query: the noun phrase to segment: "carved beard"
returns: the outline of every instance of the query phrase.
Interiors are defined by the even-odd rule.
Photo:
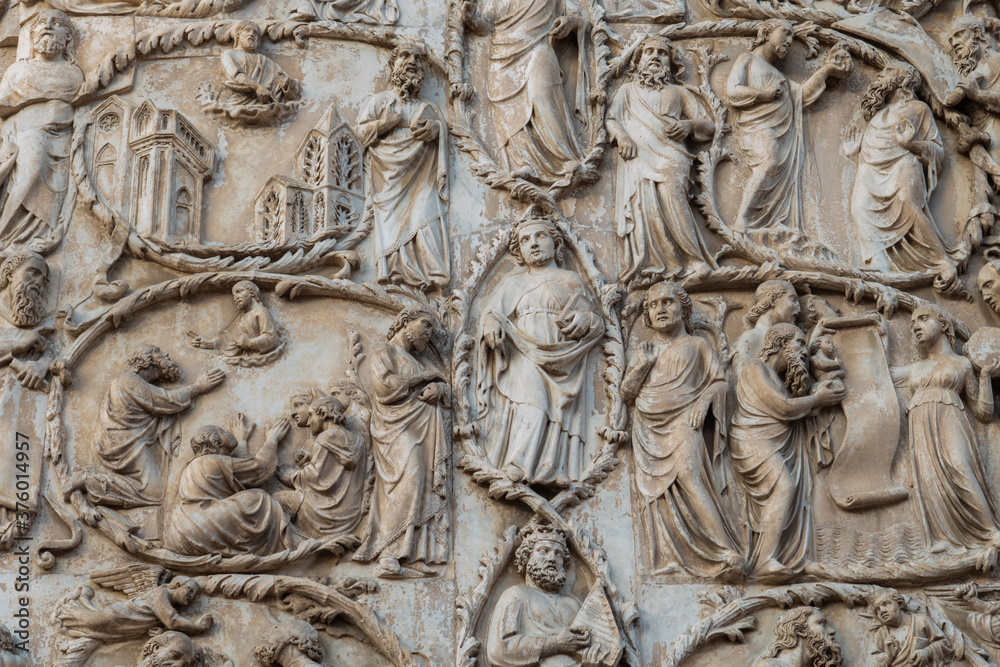
[[[809,373],[807,363],[800,355],[796,353],[789,347],[782,354],[787,366],[785,373],[785,383],[786,387],[794,397],[799,397],[804,395],[807,389]]]
[[[42,319],[44,315],[44,301],[43,284],[36,282],[30,282],[22,280],[18,280],[10,284],[11,302],[13,310],[11,317],[12,323],[19,327],[28,327],[37,325]]]
[[[423,76],[419,68],[412,66],[403,66],[394,70],[391,77],[391,83],[403,99],[408,100],[414,99],[418,96],[421,89]]]
[[[976,52],[978,44],[974,42],[959,42],[953,45],[953,60],[957,67],[960,76],[966,77],[971,74],[978,64],[978,58]]]
[[[180,381],[180,367],[175,363],[164,360],[159,360],[158,363],[159,377],[162,381],[170,383]]]
[[[665,84],[669,82],[669,73],[659,60],[651,59],[643,65],[638,74],[639,83],[645,88],[650,89],[661,89]]]
[[[866,121],[871,120],[878,111],[884,107],[887,99],[892,92],[897,88],[897,84],[893,80],[879,81],[877,80],[870,85],[863,98],[861,104],[862,115]]]
[[[161,659],[155,652],[147,658],[141,665],[141,667],[167,667],[170,665],[175,664],[168,658]]]
[[[543,563],[528,561],[526,569],[526,574],[528,578],[544,591],[552,593],[560,590],[565,583],[566,579],[566,575],[562,568],[542,562]]]
[[[809,664],[813,667],[841,667],[843,663],[842,650],[835,640],[827,636],[819,635],[811,635],[805,638],[807,653],[811,661]]]
[[[36,35],[36,38],[32,46],[35,51],[47,55],[55,55],[63,52],[63,45],[57,41],[55,35],[47,31],[42,31]]]

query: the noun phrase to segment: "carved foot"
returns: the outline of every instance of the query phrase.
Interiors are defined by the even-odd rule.
[[[381,558],[373,570],[374,576],[385,579],[400,579],[419,578],[436,575],[437,571],[419,562],[410,563],[410,566],[405,566],[400,563],[398,559],[392,558]]]

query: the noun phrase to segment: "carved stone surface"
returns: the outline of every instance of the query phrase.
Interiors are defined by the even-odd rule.
[[[21,0],[0,9],[0,666],[111,667],[537,666],[977,667],[1000,663],[1000,427],[994,394],[1000,371],[1000,18],[996,4],[977,0],[449,0]]]

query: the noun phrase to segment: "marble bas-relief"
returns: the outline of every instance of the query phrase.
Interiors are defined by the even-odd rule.
[[[0,21],[0,568],[0,663],[76,667],[320,667],[325,665],[615,667],[990,665],[1000,660],[995,379],[1000,375],[1000,239],[995,232],[1000,163],[996,8],[980,1],[930,0],[866,7],[857,2],[563,0],[193,0],[129,2],[42,0],[10,5]]]

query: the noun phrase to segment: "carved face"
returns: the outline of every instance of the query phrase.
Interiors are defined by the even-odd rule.
[[[180,367],[170,359],[169,355],[161,350],[156,350],[153,356],[153,360],[156,371],[156,377],[153,379],[159,379],[166,382],[178,382],[181,378],[181,374]]]
[[[239,49],[250,52],[255,51],[259,45],[260,37],[260,30],[254,25],[242,28],[236,36],[236,45]]]
[[[47,59],[56,57],[64,54],[70,39],[70,33],[60,16],[52,11],[40,15],[31,31],[31,42],[33,50]]]
[[[423,351],[431,339],[434,328],[433,322],[428,317],[420,317],[408,323],[404,329],[404,335],[407,342],[417,351]]]
[[[420,57],[417,53],[412,51],[403,50],[398,53],[393,61],[391,71],[391,83],[404,97],[412,98],[419,94],[423,79],[423,74],[420,61]]]
[[[972,60],[978,62],[982,52],[980,40],[976,27],[971,24],[962,22],[954,27],[948,38],[949,44],[954,55],[957,60]]]
[[[790,363],[794,362],[805,363],[808,358],[808,350],[805,335],[800,333],[784,342],[782,349],[782,355],[784,359]]]
[[[18,327],[28,327],[38,325],[44,317],[45,311],[46,288],[48,276],[48,267],[44,260],[32,258],[26,261],[14,270],[10,277],[10,281],[8,287],[12,322]]]
[[[778,57],[783,59],[786,55],[794,39],[794,32],[789,26],[782,24],[771,31],[767,38],[767,42]]]
[[[663,290],[650,294],[647,298],[647,311],[651,327],[659,331],[673,331],[683,320],[683,310],[682,305],[676,295],[669,291]]]
[[[160,645],[144,660],[143,667],[194,667],[197,663],[196,651],[193,642],[185,636],[178,633],[169,633],[170,636],[162,639]]]
[[[831,358],[837,354],[832,340],[827,336],[822,336],[816,339],[816,343],[817,351],[821,353],[826,357]]]
[[[349,392],[341,388],[342,387],[332,386],[329,391],[330,395],[342,404],[346,408],[350,407],[353,401],[353,398]]]
[[[898,603],[891,594],[881,593],[875,597],[873,604],[873,611],[878,620],[890,627],[898,627],[902,622],[903,612]]]
[[[812,613],[807,622],[809,635],[807,639],[808,657],[813,661],[809,664],[826,667],[838,667],[843,664],[841,650],[836,641],[836,632],[828,624],[827,620],[823,614],[817,610]]]
[[[794,291],[787,291],[776,300],[773,309],[779,322],[794,323],[795,319],[800,314],[800,306],[798,298]]]
[[[564,567],[565,548],[560,542],[548,540],[539,540],[534,546],[530,557],[526,565],[526,575],[534,584],[543,590],[550,592],[558,591],[565,584],[566,575]]]
[[[936,313],[928,309],[918,308],[911,317],[911,330],[918,346],[924,347],[934,344],[940,337],[943,333],[943,327]]]
[[[982,267],[977,278],[978,287],[984,299],[991,309],[1000,314],[1000,263],[991,261]]]
[[[308,427],[310,415],[310,402],[308,396],[296,396],[292,398],[290,415],[291,419],[295,425],[301,428]]]
[[[173,590],[172,597],[176,604],[183,606],[190,604],[198,594],[199,588],[198,584],[193,580],[185,577],[182,585]]]
[[[651,40],[646,42],[642,48],[639,64],[639,71],[641,79],[648,83],[662,83],[668,75],[670,66],[670,49],[663,42]]]
[[[528,266],[543,266],[550,262],[555,256],[556,246],[549,227],[545,224],[527,224],[518,231],[518,242],[522,258]]]
[[[247,310],[251,305],[254,297],[252,289],[244,285],[238,285],[233,288],[232,293],[235,305],[241,310]]]

